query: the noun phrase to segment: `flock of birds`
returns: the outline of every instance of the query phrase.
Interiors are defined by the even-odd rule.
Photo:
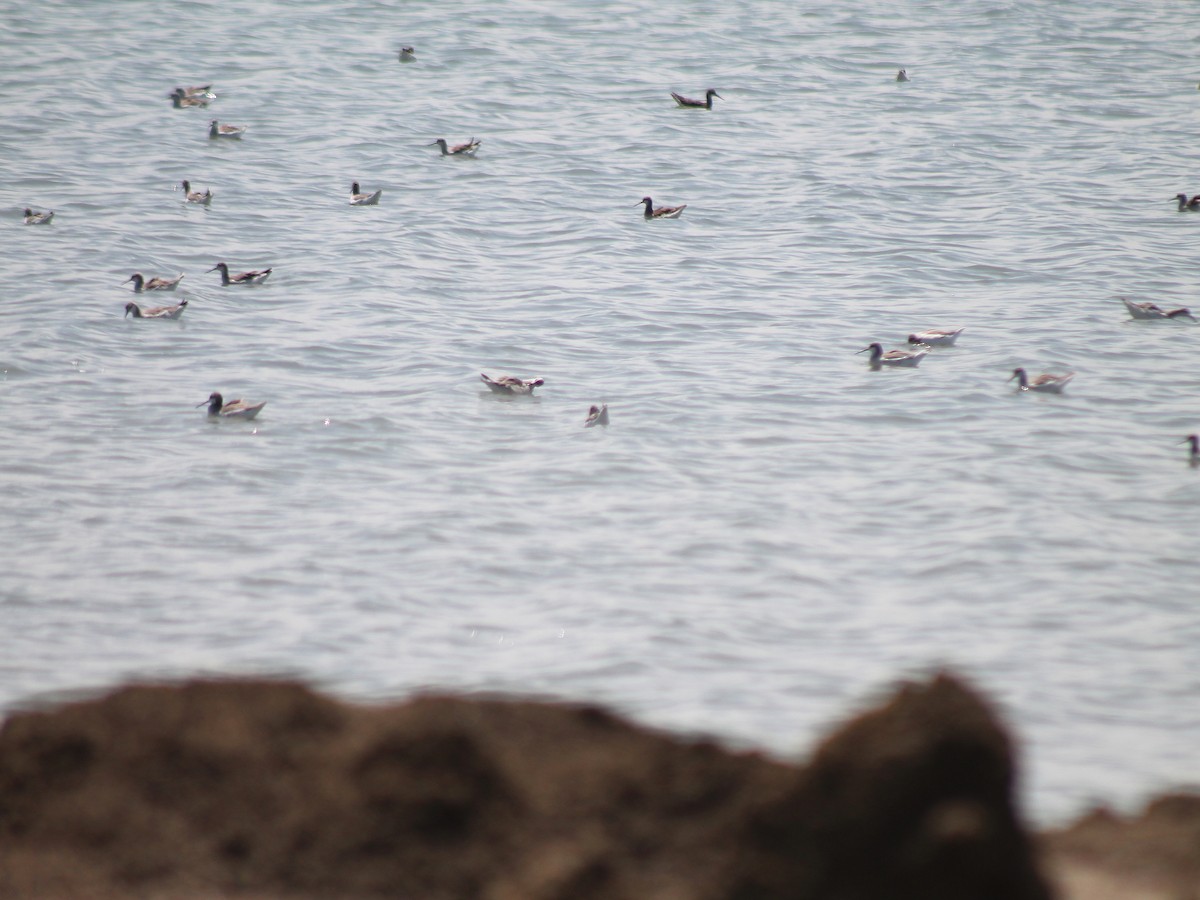
[[[965,329],[959,328],[932,328],[908,335],[908,347],[885,350],[879,341],[857,352],[869,352],[868,365],[874,370],[917,367],[933,347],[952,347]],[[1031,377],[1023,366],[1014,369],[1008,381],[1017,380],[1017,390],[1060,395],[1076,373],[1042,373]],[[218,391],[197,406],[206,406],[209,418],[254,420],[266,402],[252,403],[239,399],[226,401]],[[1168,311],[1151,302],[1137,303],[1121,297],[1133,320],[1200,322],[1185,306]],[[522,379],[510,375],[490,376],[483,372],[480,379],[494,393],[505,395],[529,395],[545,381],[541,378]],[[168,96],[175,108],[205,108],[217,98],[210,85],[176,87]],[[231,274],[226,262],[219,262],[207,271],[219,271],[223,287],[260,285],[273,273],[271,268]],[[189,302],[185,300],[175,305],[145,307],[131,301],[125,305],[125,315],[138,319],[179,319]],[[151,291],[175,291],[185,274],[181,273],[174,278],[150,277],[135,272],[129,279],[136,295]],[[428,146],[438,146],[443,157],[474,159],[482,143],[473,136],[465,142],[453,145],[439,137]],[[649,195],[639,201],[645,220],[678,219],[688,205],[656,206]],[[701,100],[673,92],[669,93],[679,108],[713,110],[713,99],[724,99],[717,90],[709,88]],[[240,140],[248,128],[212,119],[209,125],[210,140]],[[350,187],[350,206],[370,206],[379,204],[383,189],[364,193],[356,180]],[[213,190],[193,191],[188,179],[179,184],[186,203],[208,206],[213,200]],[[609,426],[608,404],[590,406],[583,426]],[[24,225],[51,224],[55,212],[24,209]],[[1180,442],[1189,444],[1189,465],[1200,468],[1200,435],[1192,434]],[[1178,211],[1200,211],[1200,195],[1176,194]],[[399,62],[408,63],[416,61],[415,49],[407,45],[399,50]],[[905,68],[898,71],[894,80],[907,83],[911,80]]]

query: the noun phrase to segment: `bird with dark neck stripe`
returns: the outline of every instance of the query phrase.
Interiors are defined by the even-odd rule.
[[[656,208],[653,204],[652,198],[646,195],[637,205],[644,205],[644,218],[648,220],[654,219],[679,218],[687,204],[674,207],[661,206]]]

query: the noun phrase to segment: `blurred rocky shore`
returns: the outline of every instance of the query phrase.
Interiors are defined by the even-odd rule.
[[[898,686],[887,700],[839,726],[799,765],[642,728],[596,706],[484,697],[424,696],[388,706],[353,706],[287,681],[225,680],[123,687],[101,698],[11,715],[0,729],[0,898],[35,900],[134,898],[174,900],[395,897],[416,900],[868,900],[1049,900],[1200,900],[1200,795],[1160,797],[1131,819],[1098,809],[1065,829],[1039,834],[1028,829],[1014,804],[1016,769],[1012,738],[986,699],[956,676],[945,674]]]

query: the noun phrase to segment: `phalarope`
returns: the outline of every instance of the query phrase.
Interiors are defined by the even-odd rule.
[[[490,377],[486,374],[481,373],[481,380],[494,392],[500,394],[531,394],[535,388],[544,384],[543,378],[523,379],[508,375],[503,375],[495,378]]]
[[[922,359],[929,351],[924,347],[916,350],[894,349],[885,352],[880,342],[873,342],[867,347],[857,352],[870,352],[869,365],[874,369],[879,369],[885,366],[894,367],[915,367],[919,365]]]
[[[412,47],[402,47],[399,51],[399,62],[412,62],[416,60],[414,48]]]
[[[1189,450],[1189,465],[1194,468],[1200,467],[1200,436],[1193,434],[1187,436],[1181,443],[1186,443],[1190,445]]]
[[[905,69],[900,69],[897,73],[895,80],[898,82],[907,82],[911,80],[908,75]]]
[[[225,138],[240,139],[243,134],[247,129],[247,126],[236,126],[228,124],[221,124],[215,119],[210,122],[209,139]]]
[[[637,205],[644,205],[644,218],[648,220],[652,219],[679,218],[688,204],[684,204],[676,207],[654,207],[651,197],[645,196]]]
[[[197,407],[208,405],[207,413],[208,417],[254,419],[265,404],[265,401],[255,404],[239,399],[224,402],[222,395],[218,392],[213,392],[207,400],[197,405]]]
[[[1047,374],[1041,374],[1029,379],[1025,369],[1018,366],[1008,380],[1018,379],[1018,391],[1031,391],[1060,394],[1076,373],[1068,373],[1063,375]]]
[[[180,183],[185,197],[185,202],[194,203],[204,205],[210,205],[213,195],[211,189],[208,189],[203,193],[191,190],[191,186],[189,180],[185,180]]]
[[[1135,319],[1142,320],[1170,320],[1174,321],[1186,318],[1194,322],[1198,321],[1188,308],[1184,307],[1168,311],[1151,302],[1135,303],[1125,298],[1121,298],[1130,315]]]
[[[227,263],[220,262],[207,271],[219,271],[222,279],[222,286],[237,285],[254,285],[263,283],[274,269],[270,268],[263,270],[253,270],[240,273],[230,276]]]
[[[182,314],[188,303],[186,299],[177,305],[160,307],[140,307],[132,301],[125,303],[125,317],[131,315],[135,318],[156,319],[178,319]]]
[[[177,93],[187,98],[213,100],[217,99],[217,95],[211,91],[212,84],[201,86],[192,86],[176,87],[173,93]]]
[[[378,189],[373,193],[360,193],[360,187],[358,182],[353,182],[351,188],[351,194],[350,205],[378,205],[382,193],[382,189]]]
[[[959,335],[965,330],[964,326],[954,329],[931,328],[921,332],[910,334],[907,339],[909,344],[919,344],[929,346],[953,346]]]
[[[133,292],[140,293],[147,291],[174,291],[185,275],[181,273],[173,279],[154,277],[146,280],[141,273],[134,273],[125,283],[133,282]]]
[[[1178,211],[1196,210],[1200,210],[1200,195],[1196,195],[1189,199],[1185,193],[1178,193],[1175,198],[1178,203]]]
[[[609,417],[607,403],[598,407],[594,405],[590,406],[584,425],[585,428],[589,428],[599,425],[605,427],[609,426]]]
[[[713,106],[712,102],[714,97],[724,99],[716,90],[711,88],[706,91],[704,100],[697,99],[686,97],[671,91],[671,95],[680,108],[701,108],[711,110]]]
[[[40,225],[49,224],[52,220],[54,215],[54,211],[36,212],[29,208],[25,208],[23,221],[25,225]]]
[[[477,140],[472,137],[469,141],[450,147],[444,138],[439,138],[430,144],[430,146],[436,145],[440,147],[442,156],[474,157],[481,143],[481,140]]]
[[[209,103],[209,99],[205,96],[189,96],[184,93],[182,88],[176,88],[176,90],[167,96],[172,99],[174,108],[206,108]]]

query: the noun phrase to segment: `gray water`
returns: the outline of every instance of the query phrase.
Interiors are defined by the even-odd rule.
[[[1191,2],[751,2],[717,5],[676,2],[251,2],[28,4],[0,3],[0,285],[3,519],[0,523],[0,709],[135,678],[214,673],[295,674],[346,697],[377,700],[429,689],[496,690],[601,701],[650,725],[792,756],[899,678],[951,665],[992,695],[1021,738],[1028,806],[1043,821],[1061,820],[1096,799],[1129,808],[1162,788],[1200,781],[1200,654],[1195,523],[1200,481],[1178,441],[1200,427],[1199,325],[1130,321],[1117,297],[1193,306],[1200,214],[1177,212],[1172,195],[1199,192],[1196,7]],[[918,369],[872,372],[858,351],[874,340],[898,347],[914,329],[965,325],[957,348],[932,351]],[[122,319],[130,273],[186,276],[178,292],[141,302],[190,302],[180,322]],[[198,405],[213,391],[268,403],[255,422],[209,422]],[[1014,367],[1078,374],[1062,397],[1018,393],[1006,379]],[[534,396],[505,399],[486,392],[480,371],[546,379]],[[273,267],[261,288],[222,288],[209,268],[222,259],[234,270]],[[218,98],[209,109],[172,109],[172,87],[212,82]],[[477,160],[442,159],[431,140],[482,138]],[[688,207],[677,221],[643,221],[638,199]],[[669,91],[697,96],[719,90],[713,112],[675,109]],[[186,205],[174,187],[184,178],[216,195],[210,209]],[[378,207],[348,206],[350,181],[385,191]],[[249,127],[241,142],[208,140],[211,118]],[[609,403],[610,428],[582,428],[589,404]],[[51,226],[24,227],[23,207],[56,210]]]

